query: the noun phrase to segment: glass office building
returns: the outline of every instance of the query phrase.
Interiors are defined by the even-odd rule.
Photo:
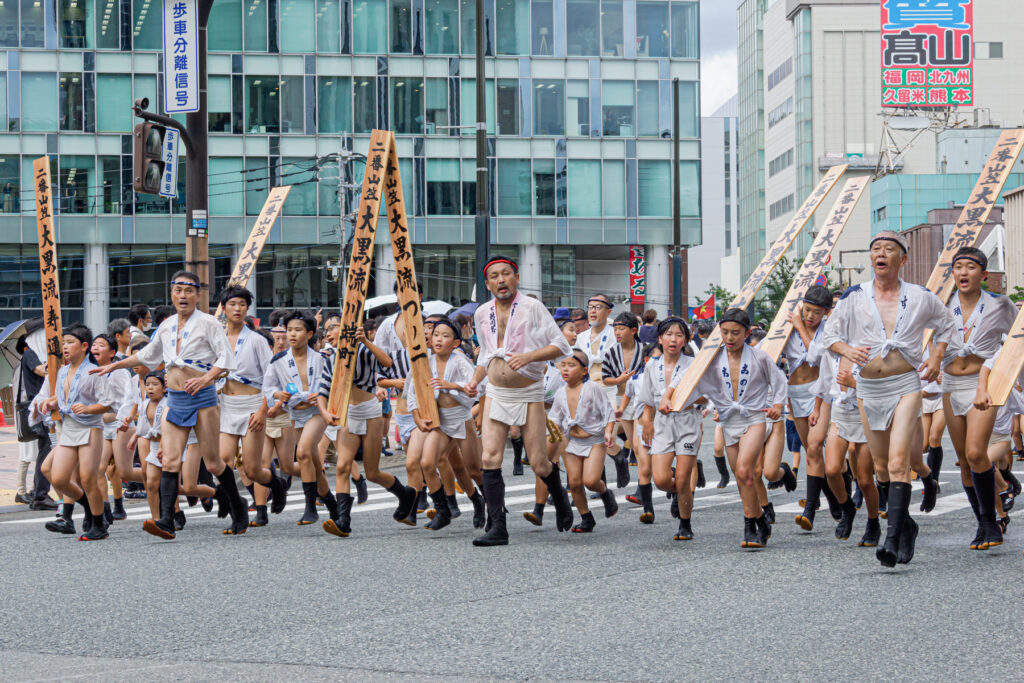
[[[328,262],[337,264],[343,207],[338,164],[324,157],[346,149],[365,153],[371,128],[391,128],[396,134],[418,270],[427,295],[458,302],[472,295],[475,197],[475,3],[462,0],[215,0],[210,20],[208,84],[210,254],[215,288],[224,282],[271,185],[294,185],[252,281],[261,315],[278,306],[337,306],[338,286]],[[672,237],[672,79],[680,78],[683,240],[699,233],[699,3],[626,0],[486,0],[486,88],[492,250],[520,257],[525,289],[538,292],[549,305],[577,304],[584,288],[627,293],[628,244],[647,245],[649,261],[665,260]],[[163,302],[168,277],[184,260],[184,163],[179,172],[179,197],[170,199],[132,193],[132,101],[148,96],[151,110],[162,112],[162,5],[154,0],[0,0],[0,322],[38,313],[38,269],[31,161],[44,154],[51,158],[65,320],[105,321],[135,302]],[[392,278],[386,230],[379,230],[374,292],[390,294]],[[668,284],[651,280],[648,291],[654,303],[666,306]],[[350,169],[359,183],[363,169]]]

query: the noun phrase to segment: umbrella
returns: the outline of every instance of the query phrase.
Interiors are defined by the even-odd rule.
[[[11,385],[14,375],[20,364],[21,356],[16,349],[18,339],[23,335],[36,330],[41,330],[38,324],[42,319],[27,319],[10,323],[0,331],[0,387],[6,387]]]
[[[438,300],[434,300],[432,301],[424,301],[422,305],[422,311],[424,316],[437,315],[447,315],[450,310],[454,307],[446,302]]]
[[[394,293],[389,295],[384,295],[366,299],[364,303],[364,310],[368,312],[381,307],[390,306],[397,306],[397,297]]]
[[[475,311],[479,306],[481,304],[474,302],[468,302],[450,313],[448,317],[454,318],[459,315],[462,314],[472,318]]]

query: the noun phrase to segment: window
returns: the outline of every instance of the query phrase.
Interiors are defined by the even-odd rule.
[[[566,0],[566,25],[571,28],[567,32],[567,55],[572,56],[598,56],[600,52],[599,7],[599,0]]]
[[[681,217],[700,217],[700,162],[693,160],[682,160],[679,167],[680,179],[680,198],[681,202],[680,213]]]
[[[208,164],[209,182],[211,186],[209,208],[210,215],[223,216],[244,216],[244,193],[247,177],[260,177],[255,174],[242,174],[243,160],[238,157],[211,157]]]
[[[391,6],[391,22],[390,26],[391,46],[391,53],[410,53],[412,49],[412,31],[411,0],[390,0]]]
[[[1003,58],[1003,42],[989,42],[989,58],[994,59],[999,59]]]
[[[377,127],[376,100],[376,79],[372,77],[356,77],[353,82],[354,86],[354,133],[369,133]]]
[[[623,47],[624,43],[623,36],[623,0],[601,0],[602,56],[623,56],[624,52]]]
[[[0,73],[0,131],[6,131],[8,127],[7,118],[7,78],[5,73]]]
[[[470,216],[476,214],[476,166],[475,161],[463,160],[462,165],[462,215]],[[492,214],[496,213],[495,207],[489,207]]]
[[[637,85],[637,120],[638,134],[642,136],[660,136],[659,105],[659,85],[657,81],[639,81]],[[681,117],[681,129],[683,126],[683,122]]]
[[[447,79],[439,78],[427,78],[426,83],[426,134],[439,134],[446,135],[451,131],[443,127],[449,126],[448,105],[448,86]]]
[[[284,158],[280,167],[280,178],[281,184],[291,184],[292,188],[284,205],[283,210],[284,215],[290,215],[313,216],[317,215],[316,194],[317,183],[313,181],[316,172],[312,168],[315,164],[315,160],[299,158]],[[266,197],[265,191],[263,197],[264,201]]]
[[[610,137],[635,137],[636,133],[634,116],[635,104],[635,85],[633,81],[604,81],[602,85],[603,94],[602,101],[603,135]]]
[[[270,176],[269,159],[265,157],[249,157],[244,160],[246,181],[244,185],[245,197],[245,214],[252,216],[258,215],[266,198],[269,187],[268,177]]]
[[[461,99],[461,124],[471,126],[477,120],[476,109],[476,90],[475,79],[462,79],[460,95]],[[494,80],[487,80],[486,85],[485,101],[486,131],[488,135],[494,135],[494,117],[495,103]],[[476,133],[473,128],[461,128],[461,135],[472,136]]]
[[[311,45],[310,28],[314,26],[316,10],[314,0],[280,0],[280,17],[279,24],[280,46],[281,52],[311,52],[315,50],[315,45]]]
[[[134,12],[133,17],[133,32],[132,49],[137,50],[162,50],[162,4],[148,3],[136,1],[133,5]]]
[[[61,73],[59,79],[60,126],[60,130],[73,131],[83,131],[83,84],[82,73]]]
[[[96,35],[95,46],[101,49],[120,49],[120,5],[119,0],[96,0]]]
[[[41,48],[45,46],[45,32],[44,9],[41,0],[20,0],[21,10],[21,45],[26,48],[35,47]],[[17,0],[9,0],[13,3]]]
[[[232,102],[231,91],[231,76],[208,75],[208,131],[213,132],[231,133],[231,106]]]
[[[770,91],[780,83],[787,77],[792,74],[792,58],[787,58],[787,60],[769,74],[768,79],[768,90]]]
[[[531,34],[526,31],[525,27],[530,25],[530,0],[496,0],[496,24],[497,54],[502,55],[526,55],[530,53]],[[471,38],[464,28],[463,33],[463,52],[472,52],[472,49],[467,50],[466,41]],[[472,12],[472,6],[463,5],[463,18],[465,22],[467,11]]]
[[[497,83],[497,122],[499,135],[520,135],[520,119],[519,84],[518,79],[499,79]]]
[[[498,211],[499,215],[518,216],[529,216],[531,212],[531,172],[529,160],[499,158],[497,162],[498,178],[497,177]]]
[[[304,100],[304,85],[302,76],[282,76],[280,80],[281,120],[280,133],[296,133],[300,134],[304,132],[304,119],[305,115]]]
[[[277,76],[246,76],[245,104],[246,108],[246,130],[250,133],[280,133],[280,118],[278,102],[279,84]]]
[[[597,217],[601,215],[601,205],[594,199],[602,195],[601,178],[601,160],[568,160],[568,217]]]
[[[338,133],[351,131],[352,96],[351,91],[351,79],[347,77],[329,76],[320,76],[318,80],[318,103],[317,110],[318,120],[317,124],[319,133]]]
[[[427,188],[427,215],[459,215],[461,211],[460,194],[460,163],[458,159],[426,159]]]
[[[21,72],[22,131],[56,131],[58,127],[57,115],[58,107],[57,81],[55,73],[39,72]]]
[[[544,135],[565,136],[564,81],[552,81],[534,80],[534,135]]]
[[[391,93],[391,104],[390,109],[392,120],[392,129],[399,134],[422,134],[424,117],[423,84],[423,78],[393,77],[390,79]]]
[[[93,37],[93,0],[59,0],[60,19],[59,24],[60,44],[61,48],[94,48]]]
[[[541,216],[556,216],[554,160],[548,159],[534,159],[533,164],[534,210],[534,215]]]
[[[603,212],[606,217],[622,217],[626,216],[625,197],[626,182],[625,177],[625,166],[623,161],[603,161],[603,184],[602,188]]]
[[[0,5],[0,47],[17,47],[19,43],[19,28],[18,7],[17,3],[13,0],[9,2],[5,0],[3,5]]]
[[[316,0],[317,11],[316,16],[317,43],[316,50],[321,53],[338,53],[341,49],[342,30],[340,19],[339,0]],[[344,7],[346,19],[349,5],[346,0]]]
[[[267,41],[268,33],[267,10],[269,3],[261,0],[244,0],[244,46],[246,51],[266,52],[268,46]]]
[[[670,187],[671,183],[670,173],[671,169],[670,162],[666,160],[638,160],[637,164],[638,204],[638,216],[643,217],[667,217],[671,215]]]
[[[637,57],[670,57],[670,45],[668,28],[670,24],[669,19],[669,4],[665,2],[648,2],[642,0],[636,3],[636,25]]]
[[[584,80],[569,80],[567,84],[567,134],[571,136],[581,136],[586,137],[590,135],[589,81]]]
[[[242,0],[216,0],[211,9],[209,19],[209,26],[216,27],[216,30],[207,30],[209,51],[239,52],[242,50]]]
[[[72,214],[87,214],[95,212],[96,195],[95,160],[93,156],[78,156],[64,155],[59,158],[58,178],[59,199],[60,212]]]
[[[887,207],[884,206],[877,209],[873,212],[873,222],[877,223],[886,220],[887,216]]]
[[[0,156],[0,213],[20,213],[20,180],[19,157],[15,155]]]
[[[771,204],[769,208],[769,215],[771,221],[786,214],[794,209],[794,195],[791,194]]]
[[[532,54],[537,55],[552,55],[554,39],[553,24],[553,5],[551,0],[533,0],[532,5]]]
[[[473,278],[467,278],[466,273],[474,272],[475,264],[475,254],[472,246],[439,246],[417,245],[414,255],[415,270],[419,281],[422,282],[424,299],[437,299],[446,301],[454,305],[458,305],[468,300],[471,295],[474,284]]]
[[[6,325],[12,322],[42,315],[38,248],[33,245],[6,244],[0,247],[0,325]],[[62,322],[66,324],[83,321],[82,309],[84,280],[84,248],[78,245],[60,244],[58,251],[58,284],[61,295],[61,305]]]
[[[680,137],[699,137],[698,90],[698,83],[690,81],[680,81],[679,86],[680,132]]]
[[[338,284],[328,280],[329,272],[325,266],[327,261],[338,262],[338,248],[336,244],[311,247],[297,246],[278,246],[272,250],[267,249],[262,252],[256,268],[256,291],[258,296],[257,305],[265,313],[274,308],[302,308],[313,309],[332,306],[337,308]]]
[[[769,178],[792,166],[794,157],[792,148],[782,154],[769,161]]]
[[[769,112],[768,118],[769,128],[773,127],[780,122],[793,113],[793,98],[789,97],[786,101],[780,104]]]
[[[122,170],[120,166],[120,156],[98,156],[99,166],[99,182],[92,184],[101,186],[92,190],[93,194],[100,192],[97,202],[100,213],[107,214],[122,214]],[[129,175],[125,180],[130,181],[130,169],[124,169]]]
[[[382,54],[387,51],[387,34],[383,31],[388,22],[387,5],[387,0],[356,0],[352,10],[352,35],[355,41],[355,53],[360,54]]]
[[[673,2],[671,8],[672,34],[672,56],[676,58],[687,58],[694,59],[698,57],[698,4],[694,2]]]
[[[425,0],[426,46],[424,51],[428,54],[458,54],[459,50],[458,40],[459,36],[459,0]]]

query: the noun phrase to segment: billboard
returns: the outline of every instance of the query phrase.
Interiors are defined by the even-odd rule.
[[[630,246],[629,280],[630,296],[630,304],[644,305],[645,301],[646,287],[645,264],[645,251],[643,246]]]
[[[973,105],[973,0],[881,0],[882,107],[937,107]]]

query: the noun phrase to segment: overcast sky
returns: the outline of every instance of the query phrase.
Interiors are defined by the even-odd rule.
[[[702,115],[707,116],[712,113],[737,92],[737,73],[736,50],[737,31],[736,26],[736,0],[704,0],[700,3],[701,23],[701,103]]]

